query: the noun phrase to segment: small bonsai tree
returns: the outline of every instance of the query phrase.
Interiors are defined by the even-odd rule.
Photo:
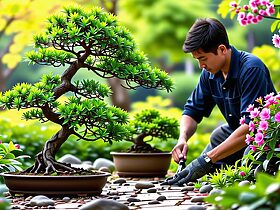
[[[135,114],[134,118],[129,122],[130,134],[131,134],[126,140],[134,143],[128,151],[129,152],[163,152],[157,148],[150,145],[149,142],[156,138],[162,141],[166,140],[170,138],[177,139],[179,135],[179,131],[178,127],[179,125],[177,119],[164,116],[161,116],[160,112],[154,109],[145,109],[140,112]]]
[[[126,126],[128,119],[128,114],[119,108],[107,105],[104,100],[110,93],[110,87],[88,78],[81,81],[71,81],[78,71],[86,69],[103,78],[118,78],[125,81],[125,87],[132,89],[137,87],[165,89],[170,92],[173,84],[167,73],[157,68],[152,68],[144,54],[138,50],[130,33],[118,23],[116,17],[103,11],[100,7],[87,11],[79,7],[67,7],[61,14],[50,16],[45,32],[34,37],[36,50],[26,53],[27,58],[32,64],[49,65],[56,67],[65,67],[65,71],[60,75],[45,74],[41,81],[33,85],[24,83],[17,85],[0,96],[0,101],[6,109],[31,109],[23,114],[25,120],[36,119],[42,122],[50,121],[61,126],[61,129],[46,142],[42,151],[36,157],[34,165],[25,171],[36,173],[47,173],[63,171],[76,171],[71,166],[60,163],[55,160],[55,155],[62,145],[70,135],[74,135],[79,139],[89,141],[103,140],[109,142],[121,140],[130,133]],[[66,94],[67,100],[63,102],[57,99]]]

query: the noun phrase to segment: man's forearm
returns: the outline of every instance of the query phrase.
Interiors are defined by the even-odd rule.
[[[196,130],[197,126],[197,122],[192,118],[190,116],[184,115],[183,115],[180,122],[180,131],[179,142],[180,140],[184,140],[186,141],[193,135]]]
[[[240,150],[246,146],[245,140],[246,136],[246,135],[249,131],[247,130],[249,129],[248,125],[244,124],[245,125],[242,125],[238,128],[222,143],[207,153],[208,157],[209,156],[213,163],[214,163]]]

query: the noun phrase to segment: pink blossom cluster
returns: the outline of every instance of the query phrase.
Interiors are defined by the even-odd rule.
[[[255,108],[254,105],[249,105],[246,111],[250,112],[250,116],[251,120],[249,123],[249,132],[246,136],[245,143],[250,146],[251,150],[256,151],[257,149],[265,151],[268,151],[272,149],[269,143],[273,137],[274,132],[280,129],[280,93],[277,94],[271,93],[262,98],[257,99],[257,101],[261,105]],[[245,124],[245,115],[240,120],[240,124]],[[275,146],[280,148],[280,144],[275,141]],[[280,138],[277,135],[276,138]]]
[[[250,0],[248,5],[246,4],[242,6],[237,3],[236,1],[232,1],[230,4],[231,10],[236,12],[235,13],[238,15],[237,19],[242,26],[245,26],[249,24],[256,24],[264,18],[262,17],[268,17],[274,14],[275,13],[275,9],[273,3],[268,0]]]
[[[280,48],[280,35],[279,37],[280,32],[280,30],[279,30],[279,34],[275,34],[273,35],[272,40],[273,44],[276,48]]]

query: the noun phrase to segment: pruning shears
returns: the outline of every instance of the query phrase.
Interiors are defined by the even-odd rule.
[[[186,159],[182,158],[180,158],[176,172],[174,175],[174,176],[168,178],[162,183],[160,184],[163,185],[167,185],[169,184],[168,181],[176,178],[178,175],[186,166],[185,161],[186,163]]]

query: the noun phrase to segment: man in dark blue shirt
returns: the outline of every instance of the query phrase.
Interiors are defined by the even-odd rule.
[[[217,105],[228,123],[215,129],[211,135],[210,142],[199,157],[190,163],[182,172],[167,180],[164,184],[176,184],[180,185],[190,181],[194,181],[199,178],[208,173],[220,163],[233,164],[242,157],[246,146],[245,137],[249,129],[248,124],[250,120],[249,114],[246,110],[250,104],[256,104],[255,100],[260,96],[264,96],[272,92],[276,93],[270,77],[269,71],[262,61],[250,53],[239,51],[229,44],[227,33],[223,25],[216,19],[206,18],[208,19],[198,19],[191,28],[188,34],[183,47],[184,52],[189,53],[197,60],[202,71],[199,82],[195,89],[186,102],[180,124],[180,135],[177,143],[172,151],[172,156],[177,164],[181,158],[185,159],[188,151],[187,141],[193,135],[196,130],[198,122],[199,124],[203,117],[208,117],[215,105]],[[245,117],[245,124],[241,125],[238,123],[241,117]]]

